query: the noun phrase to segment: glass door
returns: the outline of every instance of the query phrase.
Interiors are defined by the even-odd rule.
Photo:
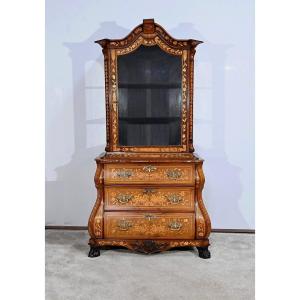
[[[177,146],[181,144],[181,125],[182,95],[182,65],[181,56],[177,56],[166,53],[157,46],[140,46],[137,50],[126,55],[118,56],[118,103],[119,133],[119,146]]]

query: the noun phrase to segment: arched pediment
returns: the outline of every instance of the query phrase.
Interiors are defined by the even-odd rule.
[[[181,55],[183,50],[188,49],[195,48],[199,44],[203,42],[201,41],[190,39],[186,40],[182,39],[176,39],[171,36],[163,27],[158,24],[154,22],[154,19],[144,19],[143,23],[134,28],[125,38],[121,39],[102,39],[94,42],[101,45],[105,49],[109,48],[112,49],[116,49],[117,54],[120,55],[126,54],[131,52],[138,48],[141,45],[150,46],[157,45],[163,50],[171,54],[176,55]]]

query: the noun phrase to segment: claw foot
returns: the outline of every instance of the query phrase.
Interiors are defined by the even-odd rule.
[[[88,256],[91,257],[96,257],[100,256],[100,247],[92,247],[91,245],[90,250]]]
[[[208,247],[197,247],[198,253],[199,253],[199,257],[204,258],[202,259],[207,259],[211,257],[210,250],[209,252]]]

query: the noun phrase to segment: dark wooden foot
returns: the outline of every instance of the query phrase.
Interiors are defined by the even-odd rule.
[[[88,256],[91,257],[96,257],[100,256],[100,247],[92,247],[91,245],[90,250]]]
[[[197,247],[198,253],[199,253],[199,257],[204,258],[202,259],[207,259],[211,257],[210,251],[208,250],[208,246],[206,247]]]

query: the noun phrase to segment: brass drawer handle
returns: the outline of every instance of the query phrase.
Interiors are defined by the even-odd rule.
[[[149,195],[149,196],[158,192],[153,188],[146,188],[143,190],[143,194]]]
[[[173,204],[178,204],[182,202],[183,201],[183,197],[181,195],[175,194],[169,194],[171,195],[166,195],[166,197],[169,202]]]
[[[132,227],[132,223],[130,221],[123,219],[121,221],[120,219],[118,223],[117,227],[118,225],[119,230],[123,231],[127,231]]]
[[[127,203],[131,200],[132,200],[134,196],[130,194],[118,194],[116,197],[116,199],[119,203],[123,204]]]
[[[179,169],[170,169],[172,170],[168,170],[167,173],[167,177],[170,179],[179,179],[182,175],[182,171]]]
[[[130,170],[119,170],[118,172],[117,170],[116,176],[119,178],[130,178],[132,175],[132,171]]]
[[[147,219],[149,220],[147,221],[150,221],[156,218],[156,216],[151,214],[146,214],[143,216]]]
[[[157,167],[150,165],[143,167],[143,171],[146,172],[150,173],[155,171],[157,168]]]
[[[170,230],[175,231],[179,231],[182,227],[182,223],[181,223],[177,221],[172,221],[174,222],[170,222],[168,226],[169,226]]]

